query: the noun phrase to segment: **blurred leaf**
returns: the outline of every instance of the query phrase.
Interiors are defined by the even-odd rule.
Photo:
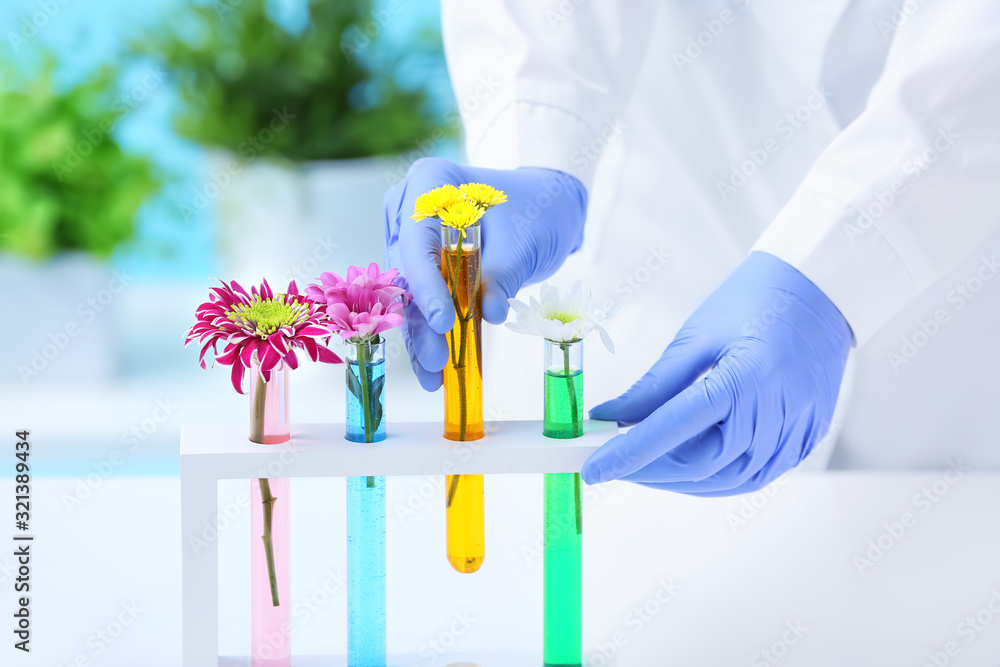
[[[169,21],[134,46],[139,53],[160,59],[178,84],[183,105],[174,120],[177,133],[202,145],[218,147],[237,153],[256,142],[255,153],[295,161],[342,159],[412,150],[416,144],[433,136],[449,136],[427,110],[425,93],[402,90],[393,77],[397,60],[374,67],[365,66],[365,56],[379,54],[384,61],[385,49],[379,50],[378,36],[371,38],[362,29],[373,22],[371,0],[309,0],[309,24],[301,34],[291,34],[268,15],[267,0],[244,0],[240,3],[188,3]],[[421,35],[407,48],[406,58],[420,52],[441,59],[440,35]],[[265,142],[276,110],[285,110],[295,119]],[[375,105],[354,104],[352,90],[360,86],[378,91]]]
[[[94,130],[111,117],[118,73],[108,66],[70,89],[57,91],[51,82],[55,59],[47,53],[41,75],[20,81],[8,63],[0,62],[0,238],[0,248],[36,259],[69,250],[80,250],[107,259],[117,245],[134,236],[136,214],[144,201],[161,187],[149,158],[125,153],[113,137]]]

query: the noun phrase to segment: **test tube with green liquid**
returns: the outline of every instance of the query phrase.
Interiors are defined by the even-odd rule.
[[[565,666],[578,666],[582,664],[582,509],[581,478],[579,473],[554,473],[545,475],[544,587],[544,663],[546,667]],[[582,340],[559,342],[545,340],[545,402],[543,434],[548,437],[562,439],[580,437],[583,433],[582,386]]]

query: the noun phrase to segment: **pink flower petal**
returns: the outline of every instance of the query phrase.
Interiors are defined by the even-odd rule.
[[[313,326],[309,326],[301,328],[297,333],[298,336],[325,336],[329,335],[329,331],[325,328]]]
[[[343,363],[343,360],[331,350],[329,348],[320,346],[318,349],[318,362],[325,363],[338,364]]]
[[[301,341],[302,344],[307,353],[314,362],[318,360],[320,346],[317,343],[315,339],[307,338]]]
[[[276,332],[268,336],[268,341],[273,349],[278,355],[283,357],[288,351],[288,347],[284,338],[280,332]]]
[[[244,366],[239,363],[234,363],[232,368],[231,381],[234,387],[239,394],[243,394],[242,384],[245,370]]]
[[[216,356],[216,362],[222,365],[230,365],[237,362],[239,355],[239,348],[237,345],[230,343],[224,350],[221,355]]]
[[[281,355],[270,345],[258,347],[258,355],[262,349],[263,351],[260,361],[260,368],[264,371],[268,372],[277,366],[281,360]]]
[[[257,347],[257,341],[252,340],[244,344],[240,356],[240,362],[249,367],[252,365],[253,357]]]

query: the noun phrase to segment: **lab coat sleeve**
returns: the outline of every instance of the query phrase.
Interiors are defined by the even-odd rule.
[[[589,190],[603,143],[621,131],[620,111],[631,89],[645,52],[656,9],[654,0],[474,0],[442,0],[442,21],[445,49],[459,113],[465,127],[467,155],[472,165],[506,169],[527,166],[556,169],[576,176]]]
[[[866,109],[825,149],[796,192],[753,248],[770,253],[798,268],[832,299],[852,327],[858,344],[864,343],[911,299],[959,265],[990,235],[1000,218],[1000,4],[983,0],[953,0],[943,3],[914,3],[918,8],[896,29],[882,75],[871,92]]]

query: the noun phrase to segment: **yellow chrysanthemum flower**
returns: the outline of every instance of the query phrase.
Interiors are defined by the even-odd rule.
[[[462,199],[449,205],[438,212],[438,216],[444,225],[457,229],[463,230],[477,223],[482,217],[485,211],[475,204],[468,200]]]
[[[502,203],[506,202],[507,198],[504,192],[496,189],[489,185],[478,183],[468,183],[459,186],[459,190],[472,202],[481,208],[485,210]]]
[[[426,218],[439,217],[442,210],[457,203],[465,200],[465,196],[460,189],[448,184],[434,189],[418,197],[415,203],[414,212],[412,219],[418,222]]]

